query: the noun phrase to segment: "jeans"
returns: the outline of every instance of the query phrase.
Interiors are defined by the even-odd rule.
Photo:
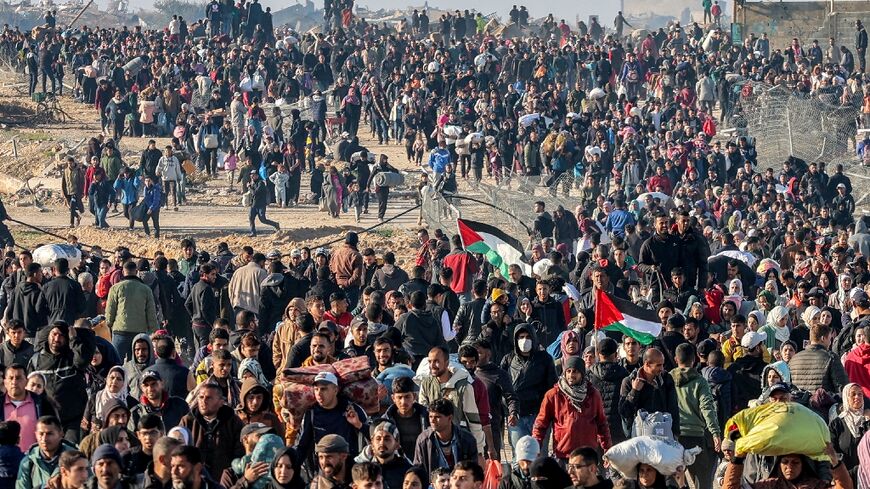
[[[255,219],[259,219],[261,223],[267,224],[273,227],[277,230],[280,229],[279,225],[277,222],[270,220],[266,217],[266,207],[251,207],[249,213],[249,219],[250,229],[252,234],[256,234]]]
[[[160,210],[158,206],[158,209],[151,211],[153,212],[149,215],[146,214],[145,218],[143,222],[143,227],[146,235],[150,236],[150,231],[148,223],[150,219],[153,223],[155,232],[155,237],[158,238],[160,237],[160,233],[159,216]]]
[[[357,305],[359,299],[360,291],[360,287],[354,287],[350,286],[344,289],[343,289],[346,295],[348,306],[348,310],[353,310]]]
[[[132,353],[132,344],[133,340],[138,333],[132,333],[113,331],[112,336],[112,344],[123,360],[129,359]]]
[[[529,415],[525,416],[519,416],[517,424],[514,426],[508,426],[509,439],[512,447],[515,449],[516,443],[524,436],[531,436],[536,415]]]
[[[109,210],[107,205],[105,206],[96,206],[95,221],[95,225],[102,228],[108,227],[106,220],[107,215]]]
[[[389,135],[387,121],[382,118],[375,116],[373,120],[378,139],[381,144],[385,142],[389,142]]]

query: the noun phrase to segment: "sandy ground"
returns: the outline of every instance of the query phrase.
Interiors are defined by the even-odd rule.
[[[100,131],[98,113],[93,109],[64,96],[60,102],[62,108],[72,117],[71,121],[30,127],[9,124],[0,131],[0,172],[29,182],[32,188],[39,186],[39,208],[34,206],[32,196],[21,193],[3,196],[11,218],[64,235],[75,234],[81,243],[110,249],[123,244],[140,256],[151,256],[155,251],[164,250],[172,256],[181,238],[194,237],[204,249],[214,250],[219,242],[226,241],[233,251],[248,243],[258,250],[280,249],[285,254],[294,246],[315,246],[342,237],[347,230],[360,230],[376,225],[377,202],[372,198],[369,212],[357,224],[352,213],[333,219],[312,205],[284,209],[269,207],[267,216],[282,225],[280,233],[258,222],[258,238],[248,238],[248,208],[240,206],[240,194],[228,192],[224,174],[188,194],[189,205],[180,207],[178,213],[167,209],[161,212],[161,239],[146,237],[139,224],[135,231],[127,231],[127,220],[120,214],[110,213],[108,231],[93,228],[93,216],[86,212],[78,229],[68,229],[69,214],[60,197],[57,162],[70,151],[77,156],[84,154],[84,146],[75,146]],[[361,236],[361,246],[370,246],[381,252],[393,250],[401,263],[413,256],[415,244],[414,231],[417,227],[418,211],[414,210]],[[36,106],[15,82],[4,77],[5,86],[0,86],[0,119],[17,110],[30,114]],[[402,170],[414,170],[404,155],[404,146],[379,144],[370,137],[369,127],[363,126],[360,135],[361,140],[371,151],[388,155],[392,164]],[[44,235],[11,222],[12,231],[21,245],[30,247],[42,243],[59,242],[58,238]],[[126,137],[121,140],[122,158],[135,167],[148,139]],[[414,202],[406,192],[391,198],[386,219],[391,218],[413,207]],[[303,193],[308,189],[308,174],[302,174]],[[18,158],[12,156],[12,138],[16,138]],[[157,141],[160,148],[170,141],[166,138]]]

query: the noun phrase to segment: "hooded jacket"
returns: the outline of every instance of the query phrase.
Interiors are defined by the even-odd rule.
[[[540,349],[535,330],[530,324],[524,323],[515,327],[513,335],[513,346],[514,350],[503,358],[500,365],[510,376],[518,403],[518,416],[532,416],[537,414],[544,395],[558,381],[552,357],[544,351]],[[524,332],[529,333],[532,341],[531,351],[526,355],[521,354],[518,344],[518,335]]]
[[[23,321],[28,337],[35,337],[38,330],[47,324],[47,318],[45,312],[40,310],[37,303],[41,293],[41,285],[27,281],[18,283],[9,299],[9,305],[6,311],[6,320],[15,319]]]
[[[154,363],[153,349],[150,336],[144,333],[139,333],[134,339],[131,345],[130,355],[123,365],[130,395],[137,399],[141,396],[141,391],[140,380],[142,372]],[[147,360],[143,363],[137,362],[134,351],[137,343],[142,341],[146,342],[148,354]]]
[[[259,422],[271,427],[278,436],[284,439],[284,425],[280,421],[278,417],[271,409],[271,396],[267,389],[258,383],[256,379],[252,377],[248,377],[242,383],[240,393],[240,397],[242,401],[240,406],[236,408],[236,413],[241,421],[246,425],[252,423]],[[257,392],[263,394],[263,401],[258,411],[251,413],[247,411],[245,401],[248,395]]]
[[[162,403],[156,407],[152,406],[144,397],[140,395],[138,403],[131,407],[131,415],[128,427],[132,432],[141,418],[147,414],[155,414],[161,417],[167,430],[179,424],[180,420],[186,415],[190,413],[190,408],[183,398],[169,395],[164,385],[164,393]]]
[[[611,435],[601,396],[591,383],[584,379],[587,384],[587,394],[579,410],[557,385],[548,390],[543,399],[539,412],[534,422],[532,434],[541,444],[548,429],[552,426],[553,430],[554,450],[556,458],[566,459],[574,448],[584,446],[600,448],[605,452],[611,445]]]
[[[450,468],[443,461],[444,457],[441,452],[440,443],[433,428],[426,428],[417,439],[413,464],[423,468],[427,474],[440,467]],[[453,426],[454,454],[455,462],[467,460],[476,462],[478,455],[476,441],[469,431],[454,424]]]
[[[447,367],[452,377],[442,386],[437,378],[432,375],[425,375],[419,381],[420,390],[419,395],[419,403],[427,407],[437,399],[445,398],[451,401],[455,408],[454,421],[471,432],[477,443],[478,451],[482,453],[484,446],[484,436],[482,428],[481,416],[476,402],[472,385],[473,379],[464,368]]]
[[[625,368],[614,362],[599,362],[592,365],[587,373],[587,378],[600,394],[610,429],[610,435],[614,444],[626,440],[622,427],[622,421],[619,413],[620,391],[623,379],[630,374]]]
[[[709,384],[695,368],[677,367],[670,372],[676,387],[677,402],[679,410],[681,436],[704,437],[708,433],[721,438],[721,430],[718,420],[715,400],[711,392]]]
[[[31,359],[28,365],[28,373],[39,372],[46,378],[45,392],[59,404],[64,409],[59,413],[61,421],[64,426],[71,424],[78,426],[83,416],[87,402],[85,372],[90,363],[96,349],[96,343],[93,331],[85,329],[76,328],[76,334],[73,338],[69,338],[69,328],[65,326],[56,326],[67,339],[67,345],[54,354],[48,346],[36,353]]]
[[[648,412],[660,412],[669,413],[672,418],[672,430],[675,437],[681,436],[680,421],[680,414],[674,380],[668,373],[664,372],[651,381],[646,381],[639,392],[632,387],[632,382],[644,369],[640,368],[632,373],[623,380],[620,392],[620,405],[619,409],[624,427],[631,427],[639,410],[644,410]]]
[[[404,284],[410,280],[407,272],[395,265],[385,264],[384,266],[375,271],[370,284],[369,285],[374,288],[386,292],[397,290]]]

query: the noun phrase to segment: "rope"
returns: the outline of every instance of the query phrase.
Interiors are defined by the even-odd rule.
[[[358,235],[368,233],[394,220],[420,208],[420,203],[400,213],[374,225],[357,232]],[[7,220],[41,233],[61,240],[66,241],[67,237],[58,234],[40,227],[9,217]],[[327,247],[345,240],[343,237],[310,247],[313,248]],[[79,243],[80,246],[91,250],[96,246],[80,242]],[[132,255],[132,258],[141,259],[149,259],[151,258]],[[282,254],[282,257],[290,256],[290,253]],[[22,249],[27,249],[18,245]]]

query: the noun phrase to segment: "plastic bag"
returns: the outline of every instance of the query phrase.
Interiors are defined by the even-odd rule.
[[[484,481],[480,489],[497,489],[502,476],[502,464],[498,461],[489,459],[486,461]]]
[[[819,461],[829,460],[824,453],[827,444],[831,441],[830,432],[822,418],[812,410],[796,402],[779,403],[775,402],[740,411],[726,423],[725,432],[739,431],[741,437],[736,441],[735,453],[750,453],[767,456],[775,456],[791,454],[802,454]]]
[[[644,410],[638,410],[632,426],[632,437],[645,436],[661,437],[673,440],[675,439],[672,428],[673,421],[670,413],[660,412],[648,412]]]
[[[667,439],[647,436],[639,436],[613,446],[605,452],[604,459],[610,462],[611,466],[627,479],[636,479],[638,464],[643,463],[651,466],[666,477],[675,474],[679,467],[692,465],[697,454],[701,453],[702,449],[697,447],[686,449],[676,441]]]

